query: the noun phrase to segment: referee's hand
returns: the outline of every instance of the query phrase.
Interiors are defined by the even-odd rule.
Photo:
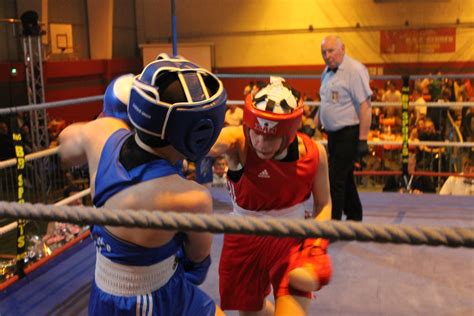
[[[369,154],[369,149],[368,145],[367,140],[359,140],[357,148],[357,155],[359,159],[361,159],[367,155]]]

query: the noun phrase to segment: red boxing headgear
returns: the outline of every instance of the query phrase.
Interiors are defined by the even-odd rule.
[[[299,102],[299,96],[297,92],[287,85],[284,84],[284,79],[277,77],[271,77],[270,84],[258,92],[255,96],[247,95],[244,106],[243,123],[246,128],[251,129],[260,134],[276,136],[283,136],[284,138],[280,152],[286,148],[292,143],[301,124],[303,112],[303,106]]]

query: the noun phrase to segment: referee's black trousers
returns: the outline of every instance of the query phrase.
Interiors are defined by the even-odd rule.
[[[346,214],[348,220],[362,221],[362,207],[358,193],[353,173],[354,169],[354,164],[357,157],[357,148],[359,137],[359,124],[353,126],[349,126],[335,132],[328,132],[329,175],[330,181],[330,188],[332,203],[332,219],[341,220],[343,212]]]

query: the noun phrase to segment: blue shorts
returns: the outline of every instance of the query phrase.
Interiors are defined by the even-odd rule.
[[[143,295],[127,297],[112,295],[105,292],[98,288],[95,282],[93,283],[92,290],[89,302],[89,315],[95,315],[99,316],[108,315],[137,315],[142,316],[158,315],[167,316],[171,315],[214,316],[216,311],[216,306],[214,301],[203,291],[185,279],[182,268],[179,267],[171,279],[163,286],[157,290],[151,293]]]

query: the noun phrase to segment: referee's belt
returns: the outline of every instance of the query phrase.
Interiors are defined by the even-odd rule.
[[[340,129],[333,131],[324,130],[324,132],[328,133],[329,134],[333,134],[342,132],[346,131],[357,130],[359,129],[359,124],[354,125],[346,126]]]

